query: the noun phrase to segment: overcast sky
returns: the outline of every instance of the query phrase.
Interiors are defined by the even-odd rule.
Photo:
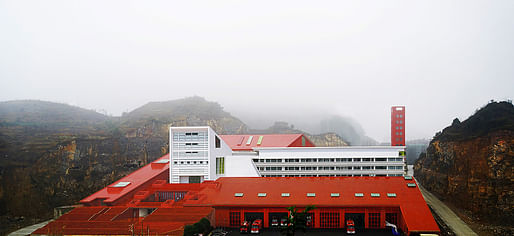
[[[514,0],[498,1],[410,1],[200,1],[44,1],[0,0],[0,101],[20,99],[37,99],[71,104],[90,109],[103,110],[115,116],[151,101],[171,100],[196,95],[218,102],[234,115],[262,117],[309,117],[306,113],[323,112],[352,117],[360,123],[368,135],[379,141],[389,141],[390,109],[391,105],[406,105],[407,139],[430,137],[449,124],[456,117],[464,119],[490,100],[512,99],[514,94]]]

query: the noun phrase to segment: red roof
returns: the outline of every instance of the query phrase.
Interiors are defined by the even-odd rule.
[[[169,161],[169,154],[167,154],[149,164],[137,170],[95,193],[87,197],[80,201],[82,203],[90,203],[96,200],[103,200],[103,202],[109,204],[121,199],[123,197],[127,198],[127,194],[135,194],[135,190],[139,190],[143,185],[155,180],[160,179],[168,179]],[[114,187],[118,184],[122,183],[120,186],[123,186],[123,181],[124,182],[129,184],[124,187]]]
[[[254,148],[263,147],[302,147],[302,137],[306,138],[305,139],[305,147],[312,147],[315,145],[302,134],[249,134],[247,135],[220,135],[221,138],[230,146],[232,150],[237,151],[250,151]]]
[[[206,198],[200,205],[206,204],[214,207],[221,206],[234,207],[243,206],[259,207],[300,206],[314,205],[318,207],[374,207],[400,207],[409,231],[438,232],[439,229],[418,187],[408,187],[407,183],[413,184],[415,180],[406,180],[402,177],[263,177],[222,177],[217,180],[218,186],[214,188],[205,188],[199,192],[200,197],[205,194]],[[186,201],[183,206],[196,205],[196,203]],[[259,197],[257,193],[266,193],[265,197]],[[331,193],[338,193],[340,197],[332,197]],[[381,195],[372,198],[371,193]],[[389,197],[388,194],[394,193],[396,197]],[[236,193],[243,194],[243,196],[235,196]],[[362,197],[354,195],[361,192]],[[282,196],[282,194],[289,194],[289,196]],[[307,196],[308,192],[312,196]]]

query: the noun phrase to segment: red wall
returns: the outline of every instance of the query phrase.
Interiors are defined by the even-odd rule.
[[[365,228],[369,228],[368,223],[368,213],[380,213],[380,221],[381,223],[380,228],[385,228],[385,223],[386,213],[396,213],[398,218],[397,219],[398,226],[403,229],[405,228],[403,218],[401,212],[398,207],[357,207],[353,208],[317,208],[309,212],[316,214],[314,218],[315,228],[320,228],[320,212],[335,212],[339,213],[340,220],[339,224],[341,229],[345,227],[344,217],[346,213],[365,213]],[[215,221],[217,227],[231,227],[229,215],[230,212],[240,212],[240,222],[244,222],[244,212],[259,212],[264,213],[263,226],[265,228],[270,228],[269,213],[278,212],[288,213],[286,207],[253,208],[253,207],[232,208],[224,207],[215,207]],[[298,208],[297,211],[302,211],[302,208]]]
[[[391,109],[391,146],[405,146],[405,107],[403,106],[393,106]]]

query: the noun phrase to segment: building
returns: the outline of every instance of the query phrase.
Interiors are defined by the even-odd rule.
[[[405,106],[393,106],[391,109],[391,146],[405,146],[405,141],[406,143],[405,136]]]
[[[405,146],[375,146],[317,147],[302,134],[239,135],[218,135],[211,128],[207,127],[170,127],[170,161],[172,165],[170,172],[170,183],[198,183],[208,180],[215,180],[220,177],[308,177],[353,176],[402,176],[406,174]]]
[[[313,204],[315,209],[309,212],[312,228],[344,228],[346,219],[354,219],[357,230],[370,229],[382,229],[386,227],[386,221],[395,225],[407,235],[418,235],[422,233],[440,234],[439,229],[413,178],[406,175],[405,156],[405,146],[400,143],[390,146],[356,147],[317,147],[303,134],[234,135],[218,135],[209,127],[171,127],[170,132],[170,152],[164,156],[80,201],[83,206],[74,209],[32,233],[42,235],[59,234],[88,235],[127,235],[132,234],[183,235],[185,225],[193,224],[206,217],[214,227],[239,227],[242,222],[261,219],[265,228],[271,228],[271,219],[287,217],[289,213],[285,207],[295,206],[302,209]],[[393,123],[403,127],[405,114],[400,112]]]
[[[205,217],[216,227],[238,227],[243,220],[262,219],[264,228],[270,227],[270,219],[284,217],[289,214],[285,208],[294,205],[300,209],[312,204],[317,208],[310,212],[313,228],[345,228],[344,220],[351,218],[355,221],[357,230],[379,228],[385,228],[385,221],[392,223],[408,235],[417,235],[421,233],[439,233],[439,229],[414,180],[410,177],[221,177],[214,181],[208,180],[201,183],[175,184],[168,184],[169,156],[166,155],[82,200],[83,206],[76,208],[38,230],[34,234],[44,234],[103,235],[108,234],[125,235],[140,233],[164,235],[182,235],[185,225],[193,224]]]

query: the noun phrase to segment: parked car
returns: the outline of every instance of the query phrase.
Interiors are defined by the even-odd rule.
[[[313,224],[311,215],[307,215],[306,218],[306,227],[310,227],[309,228],[313,227]]]
[[[347,227],[346,233],[349,234],[354,234],[356,233],[355,229],[355,225],[353,220],[351,219],[350,219],[346,221],[346,229]]]
[[[247,221],[243,221],[240,227],[240,233],[248,233],[250,225],[251,224]]]
[[[277,217],[273,217],[271,222],[271,226],[273,227],[277,227],[279,225],[278,218]]]
[[[280,222],[280,226],[283,226],[284,227],[288,225],[288,219],[286,218],[282,218]]]
[[[251,232],[252,234],[256,234],[260,233],[260,231],[262,227],[262,220],[260,219],[255,220],[252,224],[250,233]]]

